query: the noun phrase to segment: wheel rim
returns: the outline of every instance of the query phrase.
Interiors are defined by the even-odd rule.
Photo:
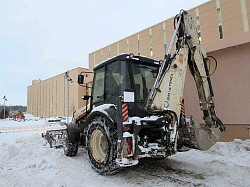
[[[106,157],[107,153],[107,139],[105,135],[99,130],[94,130],[91,135],[90,140],[90,144],[92,155],[95,160],[100,163],[104,161]]]

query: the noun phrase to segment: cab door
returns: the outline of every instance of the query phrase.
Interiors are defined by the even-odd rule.
[[[116,62],[111,63],[106,66],[105,93],[105,103],[109,104],[109,103],[113,104],[117,104],[117,98],[122,95],[124,91],[128,91],[131,90],[131,85],[129,77],[127,61],[114,61]]]
[[[104,86],[105,80],[104,82],[105,78],[105,67],[103,67],[95,71],[94,79],[93,81],[92,98],[92,105],[90,106],[96,107],[100,105],[104,104]]]

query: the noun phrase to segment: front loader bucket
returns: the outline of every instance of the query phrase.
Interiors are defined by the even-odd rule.
[[[209,128],[210,127],[200,125],[199,123],[195,121],[191,118],[190,121],[191,131],[190,131],[193,137],[191,138],[193,139],[192,141],[195,145],[193,146],[197,149],[202,150],[207,150],[211,148],[220,138],[221,136],[221,130],[218,128],[213,128],[215,127]]]

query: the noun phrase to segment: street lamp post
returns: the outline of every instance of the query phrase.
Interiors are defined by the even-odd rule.
[[[67,81],[67,124],[69,121],[69,82],[73,83],[74,82],[69,76],[69,71],[65,72],[64,80],[65,78]]]
[[[8,101],[6,97],[6,96],[5,94],[3,98],[4,102],[4,120],[5,118],[5,102]]]

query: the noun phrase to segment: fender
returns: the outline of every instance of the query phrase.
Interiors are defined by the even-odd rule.
[[[116,129],[117,127],[117,116],[118,112],[116,106],[113,104],[105,104],[94,108],[88,117],[86,121],[86,125],[87,124],[91,123],[91,120],[97,116],[102,116],[106,118],[111,126],[111,127]]]
[[[80,141],[80,131],[77,126],[78,125],[76,125],[73,123],[68,123],[70,124],[64,123],[60,123],[67,126],[67,129],[69,141],[71,143],[76,143]]]
[[[86,111],[86,106],[83,107],[75,110],[73,114],[73,123],[75,123],[76,124],[78,120],[82,119],[85,115],[86,117],[87,112]]]

